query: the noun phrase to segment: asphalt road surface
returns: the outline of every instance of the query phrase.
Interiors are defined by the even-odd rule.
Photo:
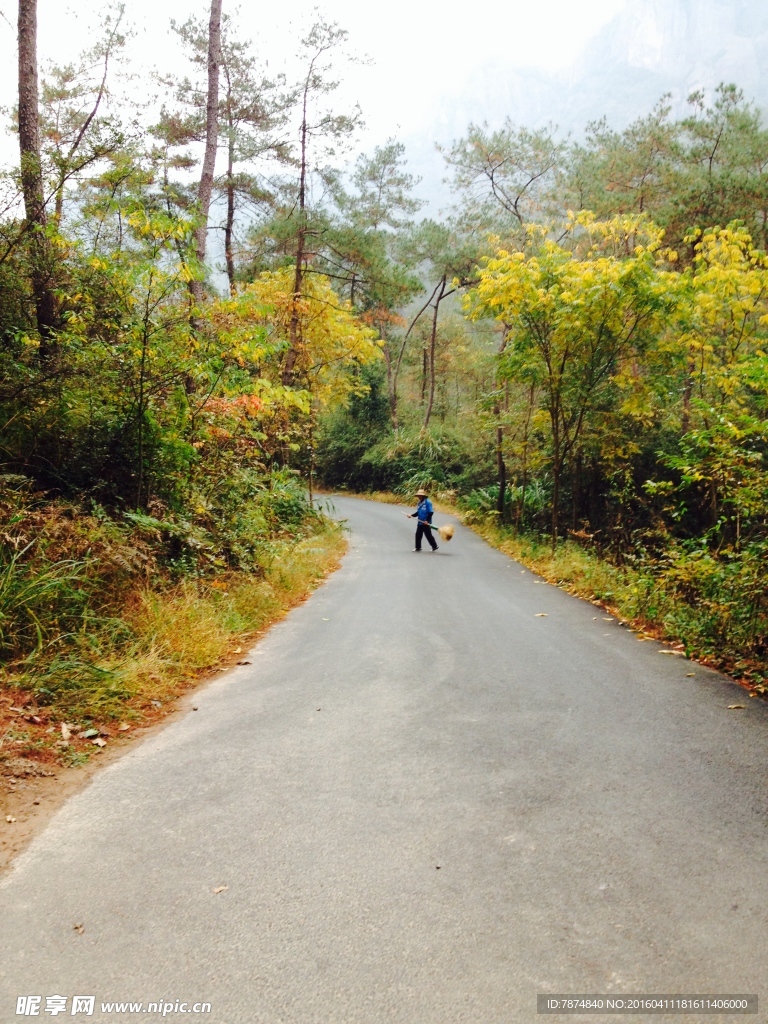
[[[212,1003],[209,1014],[167,1012],[166,1019],[228,1024],[499,1024],[536,1021],[536,993],[758,993],[763,1005],[755,1020],[768,1020],[768,859],[767,828],[768,708],[725,679],[638,638],[596,608],[545,584],[462,528],[437,553],[412,554],[412,525],[392,506],[339,498],[335,508],[351,527],[351,549],[340,572],[253,648],[251,660],[194,695],[197,707],[111,765],[61,810],[0,886],[0,1021],[16,1021],[16,997],[39,994],[41,1019],[49,996],[95,995],[94,1021],[162,1019],[155,1014],[101,1010],[106,1002]],[[653,1021],[736,1020],[699,1014],[654,1016]]]

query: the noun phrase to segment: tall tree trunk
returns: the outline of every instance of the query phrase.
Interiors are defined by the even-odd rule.
[[[529,430],[535,394],[535,385],[531,385],[529,393],[523,437],[522,466],[522,475],[520,495],[516,513],[516,532],[520,534],[524,521],[526,495],[528,482],[528,458]]]
[[[429,395],[423,430],[427,429],[432,413],[434,402],[436,375],[436,361],[435,357],[436,351],[436,339],[439,310],[439,306],[445,291],[446,285],[446,277],[441,278],[441,285],[434,304],[434,312],[430,337],[429,354]]]
[[[576,452],[572,468],[572,530],[577,529],[581,500],[582,464],[582,453],[580,447]]]
[[[395,434],[398,428],[397,415],[397,404],[396,381],[393,375],[392,356],[387,341],[382,331],[382,339],[385,343],[382,350],[385,361],[387,378],[387,383],[392,427]]]
[[[221,28],[222,0],[211,0],[211,10],[209,24],[208,51],[208,87],[206,113],[206,143],[200,182],[198,190],[198,210],[199,222],[195,237],[197,261],[202,269],[205,260],[209,212],[213,188],[213,182],[218,142],[219,72],[221,60]],[[201,302],[203,289],[201,281],[196,280],[191,283],[191,291],[196,301]]]
[[[18,94],[19,105],[18,120],[21,166],[21,177],[26,217],[30,224],[46,225],[46,214],[44,204],[40,149],[37,51],[37,0],[19,0],[18,19]]]
[[[432,302],[441,286],[440,280],[427,301],[412,320],[400,346],[392,377],[392,390],[393,428],[396,432],[398,428],[396,411],[398,398],[398,379],[401,366],[410,334],[417,322]],[[423,404],[426,393],[426,370],[425,368],[422,384],[422,392],[421,399]]]
[[[314,491],[315,459],[314,432],[314,412],[312,404],[312,399],[310,394],[309,434],[309,467],[308,480],[309,504],[311,509],[313,507]]]
[[[55,353],[56,306],[51,283],[51,263],[46,235],[47,220],[44,200],[39,127],[37,47],[37,0],[19,0],[18,17],[18,113],[21,177],[26,219],[31,228],[31,255],[32,259],[31,280],[35,304],[37,326],[40,337],[40,359],[49,360]]]
[[[225,237],[225,259],[230,293],[233,297],[236,291],[235,280],[235,269],[233,247],[235,211],[235,194],[234,171],[236,135],[232,106],[232,84],[229,68],[222,57],[222,67],[226,80],[227,150],[226,194],[227,204],[227,210],[224,233]]]
[[[302,118],[300,141],[301,146],[299,192],[299,220],[297,234],[297,245],[291,317],[289,327],[289,347],[283,368],[282,383],[287,386],[293,382],[295,366],[298,358],[301,341],[300,319],[298,309],[303,283],[307,228],[306,223],[307,159],[308,127],[307,116],[310,75],[305,82],[303,95]]]
[[[227,180],[226,184],[227,200],[227,213],[225,225],[225,256],[230,293],[233,297],[236,291],[235,278],[235,267],[233,249],[233,239],[235,208],[234,163],[234,130],[230,121],[230,127],[228,151]]]
[[[497,420],[496,435],[496,448],[497,470],[498,483],[499,491],[497,503],[497,510],[499,517],[499,521],[503,523],[505,518],[506,474],[506,467],[503,450],[503,427],[500,421],[500,417],[501,411],[499,405],[494,406],[494,414]]]
[[[553,554],[556,550],[558,535],[558,515],[560,496],[560,484],[561,468],[557,457],[553,464],[553,491],[551,517],[551,542]]]
[[[399,428],[398,411],[398,380],[403,351],[404,351],[405,341],[402,346],[394,367],[391,373],[390,400],[392,424],[393,430],[396,434]]]
[[[690,416],[691,402],[693,391],[695,367],[695,363],[693,357],[689,356],[683,393],[681,424],[681,430],[682,434],[688,433],[690,426]]]
[[[517,505],[516,513],[515,530],[518,535],[521,531],[524,521],[525,503],[527,490],[528,476],[528,444],[526,439],[523,446],[522,467],[522,472],[519,499]]]
[[[499,521],[503,523],[505,519],[506,475],[506,466],[503,449],[504,431],[500,417],[501,413],[501,406],[497,403],[494,408],[494,414],[497,422],[496,433],[496,447],[497,469],[499,492],[497,502],[497,511],[499,515]],[[503,355],[507,343],[509,331],[508,324],[503,326],[499,350],[499,358]],[[509,391],[508,383],[505,383],[504,394],[504,412],[508,412]]]
[[[552,430],[553,460],[552,468],[553,480],[553,488],[551,518],[551,540],[553,553],[555,552],[558,538],[558,529],[561,477],[563,462],[563,457],[560,432],[560,415],[558,406],[550,407],[550,414]]]

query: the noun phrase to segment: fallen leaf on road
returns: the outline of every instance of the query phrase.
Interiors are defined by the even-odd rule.
[[[603,620],[604,621],[614,621],[613,617],[605,617],[604,615]]]
[[[71,731],[68,725],[62,722],[60,727],[62,739],[66,741],[71,738]]]
[[[117,731],[122,732],[129,731],[131,727],[131,726],[126,723],[122,723],[117,727]]]
[[[241,660],[236,663],[236,664],[240,666],[249,665],[253,664],[251,663],[253,662],[246,660]]]
[[[740,704],[733,704],[727,706],[727,709],[731,710],[736,709],[743,709],[747,706]]]
[[[321,620],[324,621],[330,621],[330,619],[325,617]]]
[[[242,653],[243,648],[239,646],[233,649],[233,653],[238,654]]]
[[[695,673],[691,672],[686,674],[687,677],[695,677]]]
[[[84,923],[77,923],[73,925],[73,930],[78,934],[84,934]]]
[[[106,746],[106,740],[100,737],[98,737],[94,739],[93,738],[92,743],[98,747],[102,748]]]
[[[17,819],[11,815],[7,815],[5,819],[7,823],[15,823]]]
[[[214,894],[218,894],[222,892],[227,891],[229,887],[228,885],[222,885],[213,889],[212,891]]]
[[[548,613],[535,613],[535,617],[548,617]]]
[[[684,656],[684,652],[675,650],[660,650],[658,653],[666,655],[673,655]]]

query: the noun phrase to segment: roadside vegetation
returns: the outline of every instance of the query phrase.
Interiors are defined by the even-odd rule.
[[[474,126],[443,153],[455,190],[455,208],[439,220],[422,217],[402,145],[394,140],[354,159],[350,154],[361,112],[337,107],[334,90],[351,55],[343,29],[320,18],[304,32],[295,82],[271,71],[220,0],[173,28],[188,57],[189,76],[135,85],[126,59],[131,33],[124,3],[109,4],[80,58],[38,67],[35,0],[19,0],[18,165],[4,172],[0,243],[0,632],[0,761],[7,756],[81,758],[117,728],[152,719],[199,674],[213,668],[313,587],[338,560],[344,541],[312,502],[315,485],[409,496],[422,485],[459,507],[466,519],[532,564],[765,690],[768,653],[768,435],[768,129],[735,85],[690,98],[687,117],[675,117],[667,100],[622,132],[594,123],[574,145],[550,129]]]
[[[269,539],[260,550],[258,567],[178,573],[160,536],[127,529],[80,514],[73,506],[46,507],[45,520],[23,525],[44,542],[17,573],[5,576],[3,592],[6,631],[3,636],[6,661],[1,680],[3,697],[0,706],[0,763],[13,775],[26,774],[18,759],[79,765],[109,741],[158,720],[173,707],[173,700],[213,671],[241,661],[259,634],[312,592],[337,566],[347,544],[341,528],[303,509],[304,495],[295,488],[297,521],[291,534]],[[60,559],[59,544],[69,557]]]
[[[323,418],[317,461],[329,486],[410,496],[420,484],[457,506],[469,521],[585,596],[602,599],[764,692],[768,678],[768,614],[765,583],[768,572],[768,279],[766,182],[768,132],[761,116],[735,86],[724,85],[712,96],[692,95],[687,117],[674,118],[668,100],[620,133],[601,122],[588,126],[582,142],[568,145],[549,129],[534,132],[509,123],[495,130],[475,125],[445,153],[457,201],[452,217],[440,225],[423,222],[403,233],[397,252],[418,257],[423,293],[386,329],[385,365],[368,368],[369,391]]]
[[[329,58],[344,60],[345,32],[320,20],[304,35],[301,80],[271,79],[218,0],[205,15],[173,26],[189,57],[189,78],[175,84],[156,76],[157,97],[139,101],[124,58],[130,34],[124,3],[106,5],[101,26],[77,62],[38,67],[35,0],[19,0],[19,164],[2,175],[5,201],[0,233],[0,774],[18,773],[18,757],[78,763],[114,736],[164,715],[174,697],[211,668],[231,663],[244,643],[309,593],[337,563],[346,543],[339,530],[312,503],[313,437],[319,416],[365,388],[359,373],[382,358],[378,333],[319,266],[309,274],[310,192],[333,182],[328,153],[354,130],[358,116],[340,111],[309,130],[334,97]],[[335,218],[327,231],[347,234],[351,246],[367,225],[364,198],[370,159],[347,189],[334,185]]]
[[[679,555],[675,562],[625,561],[619,565],[572,540],[560,542],[554,552],[549,541],[532,535],[519,535],[512,528],[485,521],[473,527],[491,544],[532,569],[548,581],[577,596],[595,602],[622,620],[631,623],[643,636],[668,642],[693,659],[725,672],[741,682],[754,694],[768,694],[762,638],[765,622],[756,611],[756,602],[745,603],[741,596],[746,589],[756,596],[762,589],[761,579],[739,580],[729,588],[723,585],[717,565],[710,565],[710,586],[703,584],[704,573],[697,557],[687,559]]]

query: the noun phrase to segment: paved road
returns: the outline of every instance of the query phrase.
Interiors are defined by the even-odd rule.
[[[93,1020],[149,1020],[155,1016],[101,1013],[101,1001],[209,1000],[212,1013],[174,1017],[223,1024],[505,1024],[536,1021],[536,992],[758,992],[768,1009],[767,707],[717,675],[643,642],[595,609],[543,583],[463,529],[437,553],[411,554],[411,527],[394,507],[340,498],[335,505],[352,527],[352,547],[340,572],[253,649],[253,666],[234,670],[195,696],[198,708],[103,771],[89,788],[68,803],[0,887],[0,1021],[14,1021],[16,995],[97,995]]]

